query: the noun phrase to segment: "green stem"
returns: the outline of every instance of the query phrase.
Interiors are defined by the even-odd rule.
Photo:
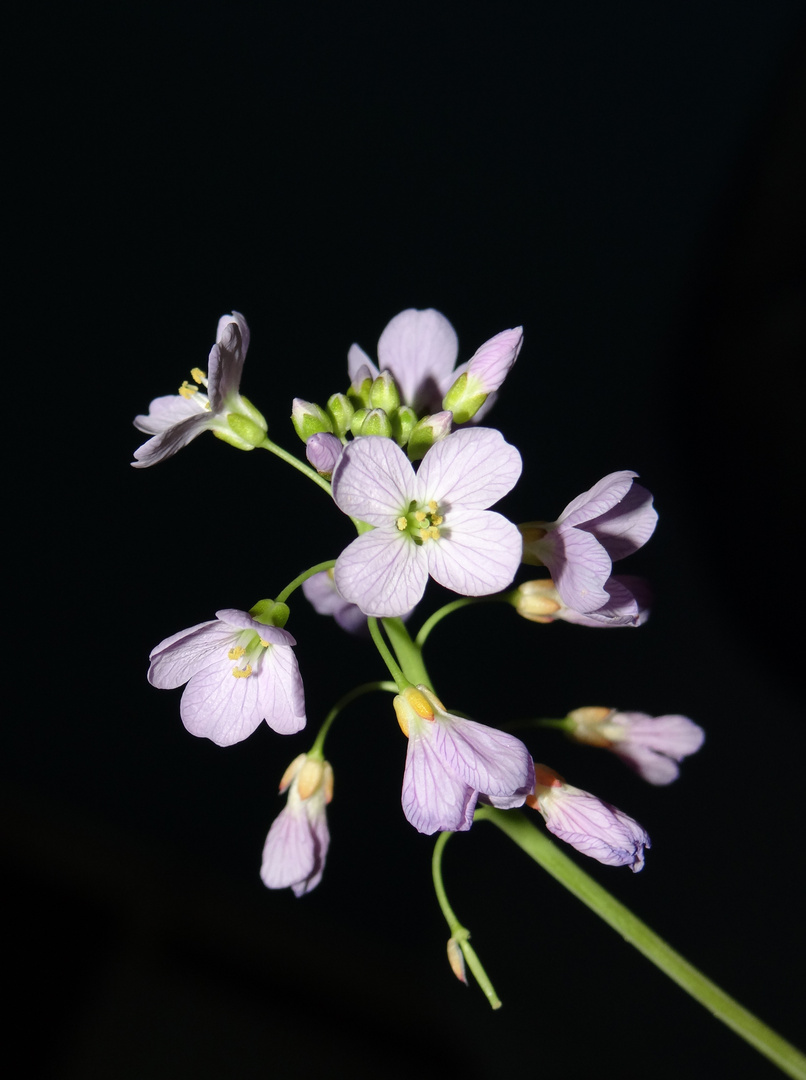
[[[413,684],[406,677],[384,641],[376,618],[368,617],[368,627],[373,640],[378,650],[397,686],[398,692],[402,693],[406,688]]]
[[[426,621],[421,628],[415,640],[416,645],[421,649],[431,632],[438,623],[449,614],[463,607],[482,602],[488,598],[481,599],[470,597],[465,597],[449,603],[445,605],[432,614]]]
[[[323,760],[324,756],[323,751],[325,739],[332,724],[340,713],[351,703],[366,694],[376,691],[396,692],[397,688],[395,683],[385,680],[365,683],[356,687],[341,697],[327,715],[322,724],[308,756]]]
[[[259,447],[268,450],[312,480],[332,497],[331,484],[312,468],[290,453],[271,441],[267,436]]]
[[[470,933],[458,920],[448,900],[443,881],[441,864],[444,847],[452,833],[443,831],[437,838],[432,857],[432,876],[438,902],[451,932],[450,942],[458,945],[468,965],[493,1009],[498,1009],[502,1005],[475,951],[469,943]],[[458,978],[462,976],[455,970]]]
[[[489,821],[499,828],[535,861],[598,915],[692,997],[789,1076],[801,1080],[806,1079],[806,1057],[799,1051],[703,975],[579,867],[523,815],[482,807],[476,811],[475,820]]]
[[[303,582],[317,573],[327,570],[335,566],[335,560],[328,560],[315,565],[299,575],[283,589],[276,599],[275,603],[281,603],[286,601],[287,599]]]
[[[383,618],[383,625],[400,664],[407,676],[416,685],[423,684],[434,690],[431,682],[423,660],[420,647],[411,637],[401,618]]]

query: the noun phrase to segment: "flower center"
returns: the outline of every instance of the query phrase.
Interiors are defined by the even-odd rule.
[[[228,651],[227,656],[229,660],[244,662],[232,668],[232,676],[236,678],[247,678],[259,669],[264,650],[270,648],[270,643],[262,638],[255,631],[246,630],[238,636],[236,643]]]
[[[193,400],[202,410],[210,410],[210,405],[207,395],[199,393],[199,386],[203,385],[206,389],[208,385],[208,379],[204,372],[197,367],[191,370],[191,377],[197,385],[193,385],[185,380],[178,390],[178,394],[187,400]]]
[[[444,516],[439,513],[439,506],[435,500],[430,500],[427,505],[418,507],[414,501],[410,504],[408,512],[400,516],[396,522],[398,530],[402,532],[407,531],[415,543],[420,545],[429,540],[440,538],[440,528],[444,523]]]

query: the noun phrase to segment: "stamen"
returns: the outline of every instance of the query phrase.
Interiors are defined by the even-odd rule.
[[[194,367],[191,371],[191,375],[195,382],[199,384],[206,384],[206,375],[199,367]]]
[[[241,646],[233,646],[228,652],[228,659],[233,660],[240,659],[245,653],[245,648]]]
[[[262,647],[267,648],[269,647],[270,643],[262,638],[259,638],[259,642]]]
[[[399,531],[405,531],[408,526],[408,519],[404,516],[400,516],[397,520],[396,524]]]
[[[233,677],[238,678],[248,678],[252,673],[252,668],[250,664],[247,664],[245,668],[241,669],[237,667],[233,668],[232,673]]]
[[[415,517],[416,521],[420,522],[424,521],[426,517],[426,513],[421,510],[415,513]]]
[[[190,385],[186,379],[177,391],[179,395],[186,399],[191,399],[194,394],[198,393],[198,387]]]
[[[428,504],[430,512],[433,514],[437,513],[438,509],[439,509],[438,504],[435,500],[430,500]]]

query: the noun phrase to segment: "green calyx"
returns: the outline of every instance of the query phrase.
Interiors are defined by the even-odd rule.
[[[250,616],[256,621],[263,624],[284,628],[290,614],[289,606],[284,603],[279,603],[271,599],[264,599],[255,604],[249,611]]]

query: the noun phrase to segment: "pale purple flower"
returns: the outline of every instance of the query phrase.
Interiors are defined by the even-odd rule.
[[[423,685],[408,688],[393,700],[400,727],[409,739],[402,794],[402,804],[406,818],[420,833],[431,834],[437,831],[465,831],[470,828],[477,799],[481,795],[494,806],[505,809],[521,806],[534,787],[533,763],[527,748],[512,735],[448,713],[440,701]]]
[[[519,526],[523,537],[523,562],[547,566],[563,603],[580,614],[588,614],[612,604],[612,597],[606,586],[611,578],[612,563],[636,551],[652,536],[657,520],[651,494],[633,481],[637,474],[629,470],[607,475],[591,489],[574,499],[555,522],[533,522]]]
[[[579,851],[607,865],[628,865],[633,872],[640,871],[644,864],[644,849],[651,846],[648,834],[636,821],[613,806],[580,789],[568,784],[553,770],[535,762],[535,791],[526,800],[527,804],[540,812],[550,832]]]
[[[302,586],[305,597],[319,614],[331,616],[341,628],[353,634],[367,633],[367,617],[357,605],[344,599],[336,588],[332,569],[313,575],[304,582]]]
[[[610,599],[604,606],[592,612],[584,613],[578,612],[564,603],[551,579],[545,578],[522,583],[516,591],[514,602],[519,614],[531,621],[549,623],[558,620],[590,627],[634,627],[642,625],[649,616],[649,588],[643,579],[629,575],[619,575],[608,578],[603,587]]]
[[[296,644],[294,637],[284,629],[259,623],[247,613],[234,609],[216,611],[216,619],[188,628],[162,641],[150,654],[149,682],[158,688],[173,689],[187,683],[180,705],[180,714],[185,727],[194,735],[208,738],[220,746],[232,745],[247,738],[264,719],[272,729],[281,734],[292,734],[302,729],[306,723],[303,685],[292,646]]]
[[[279,792],[289,791],[286,806],[271,825],[263,850],[260,878],[269,889],[291,888],[297,898],[312,890],[321,881],[330,840],[325,808],[333,798],[333,771],[329,763],[301,754],[290,764],[281,781]]]
[[[439,411],[444,397],[460,376],[467,372],[480,393],[489,394],[500,386],[515,360],[522,343],[523,333],[521,327],[503,331],[480,347],[472,358],[457,368],[458,340],[455,330],[446,317],[434,309],[407,309],[394,317],[382,332],[378,344],[378,365],[355,343],[348,352],[348,372],[353,383],[367,376],[375,378],[383,371],[390,371],[400,390],[402,400],[420,415]],[[477,422],[493,402],[489,398],[474,417]]]
[[[453,433],[430,448],[416,474],[403,451],[390,439],[364,436],[346,447],[332,478],[333,498],[342,511],[375,527],[354,540],[338,557],[334,577],[340,594],[371,616],[398,616],[414,607],[422,597],[429,574],[445,587],[463,595],[477,596],[495,593],[511,583],[521,558],[521,540],[518,528],[501,515],[485,509],[512,489],[522,470],[519,452],[494,429],[472,428]]]
[[[340,458],[343,448],[341,441],[331,433],[316,433],[309,438],[306,444],[306,456],[309,462],[322,476],[329,478]]]
[[[239,393],[240,379],[250,337],[249,328],[242,314],[235,312],[219,320],[215,344],[209,354],[207,375],[196,367],[192,371],[193,384],[185,382],[177,394],[160,397],[151,402],[148,415],[138,415],[134,421],[135,428],[153,436],[135,451],[133,467],[144,468],[165,460],[206,430],[213,430],[243,449],[251,449],[253,444],[239,438],[228,423],[227,414],[238,414],[258,430],[266,431],[267,427],[264,417]]]
[[[704,742],[705,734],[702,728],[687,717],[680,715],[667,715],[656,717],[641,713],[624,713],[600,707],[585,707],[570,712],[568,733],[577,741],[609,749],[648,782],[657,785],[669,784],[679,777],[678,762],[699,750]]]

